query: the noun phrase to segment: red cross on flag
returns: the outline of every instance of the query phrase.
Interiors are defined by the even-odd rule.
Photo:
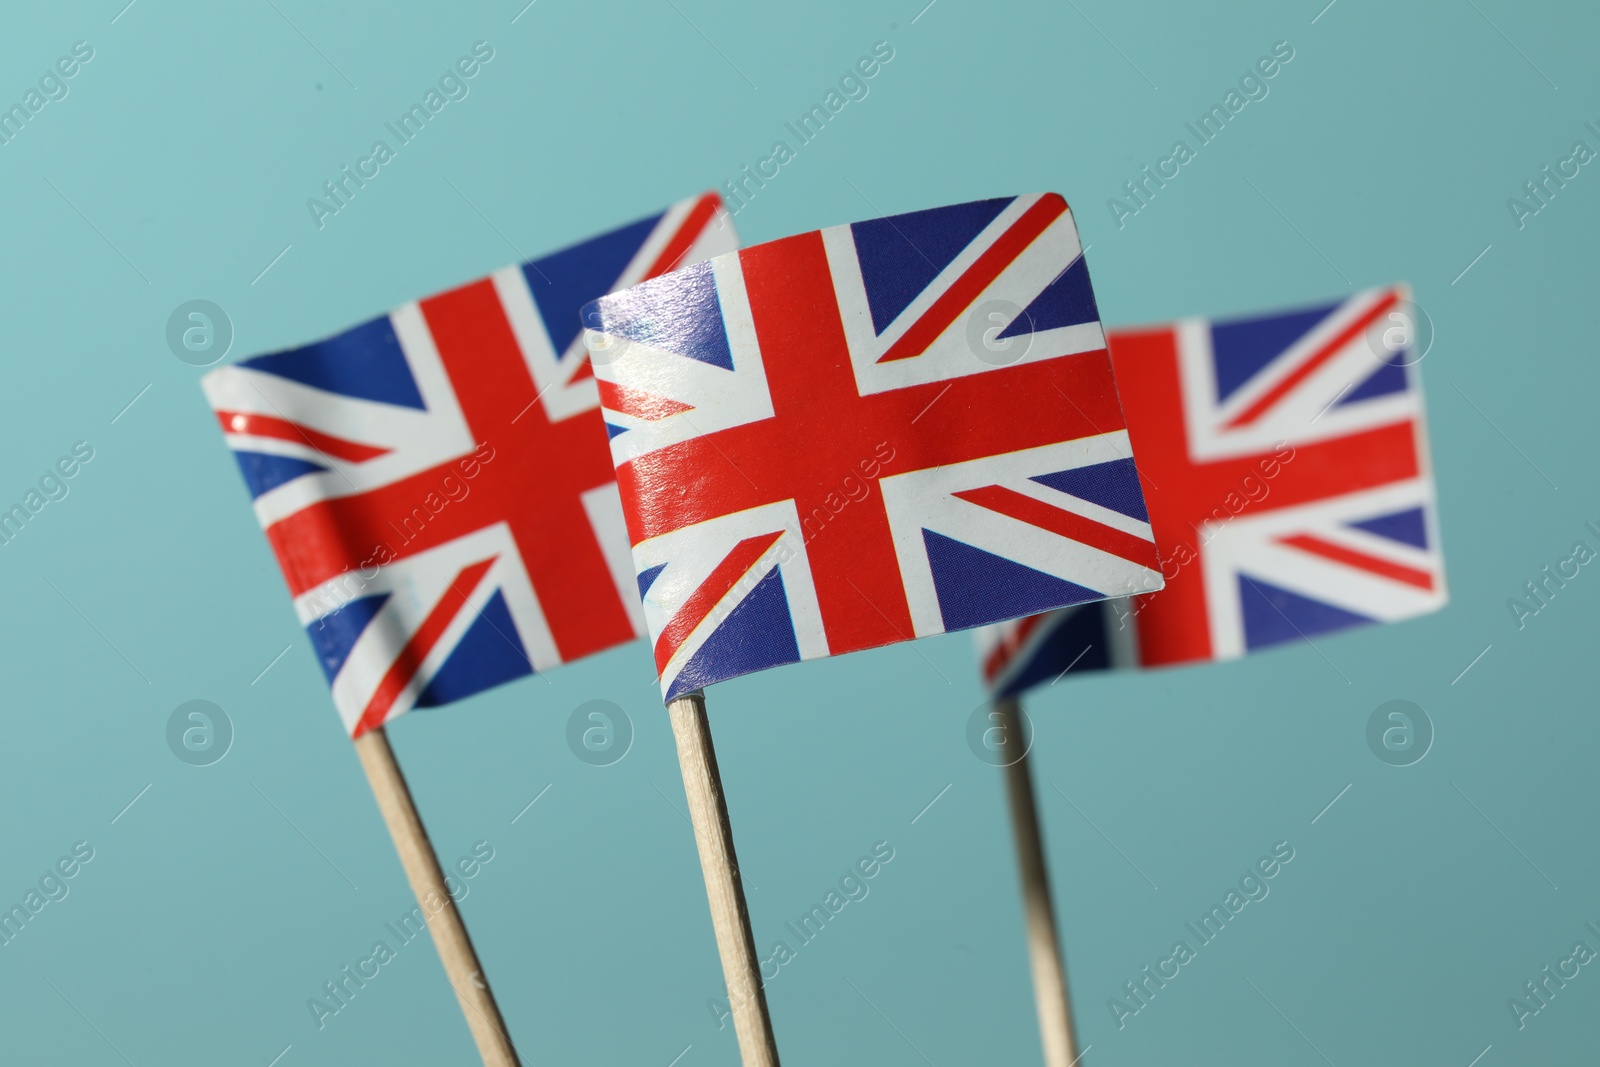
[[[584,310],[646,618],[667,699],[743,673],[1161,587],[1160,572],[1080,242],[1066,202],[1053,193],[975,202],[806,233],[717,258],[599,300]]]
[[[596,296],[738,246],[717,194],[710,193],[589,241],[424,299],[313,345],[248,359],[210,373],[202,382],[254,499],[255,511],[279,562],[348,730],[357,737],[412,707],[444,705],[512,679],[631,641],[643,631],[599,402],[579,321],[579,308]]]

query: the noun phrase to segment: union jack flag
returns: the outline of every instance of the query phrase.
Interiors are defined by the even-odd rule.
[[[310,346],[248,359],[208,374],[202,384],[241,470],[348,731],[356,736],[412,708],[440,705],[633,639],[643,633],[623,519],[578,310],[595,296],[738,247],[717,193],[710,193],[589,241],[422,300]]]
[[[1415,314],[1407,288],[1397,285],[1305,310],[1231,321],[1186,320],[1170,326],[1114,331],[1108,339],[1167,583],[1161,594],[1028,618],[988,628],[977,635],[984,680],[997,695],[1011,695],[1075,669],[1166,665],[1233,658],[1255,650],[1366,624],[1397,621],[1438,610],[1447,600],[1415,342]]]
[[[806,233],[724,256],[600,300],[585,309],[644,610],[666,698],[767,667],[862,649],[1160,586],[1158,565],[1079,238],[1064,199],[1044,193],[976,202]]]

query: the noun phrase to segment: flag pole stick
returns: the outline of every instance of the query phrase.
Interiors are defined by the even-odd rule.
[[[1006,756],[1005,780],[1017,853],[1027,939],[1045,1067],[1070,1067],[1078,1061],[1064,966],[1054,914],[1027,749],[1019,699],[1012,697],[994,702]]]
[[[667,706],[674,736],[736,1033],[744,1067],[778,1067],[779,1062],[735,851],[731,828],[702,693],[696,692],[671,700]]]
[[[376,727],[356,738],[354,744],[415,896],[426,912],[434,910],[428,901],[443,902],[425,922],[486,1067],[518,1067],[519,1062],[461,916],[451,898],[443,874],[402,773],[382,727]]]

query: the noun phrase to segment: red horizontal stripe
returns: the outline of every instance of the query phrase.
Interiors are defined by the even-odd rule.
[[[1431,591],[1434,587],[1433,576],[1428,572],[1386,560],[1333,543],[1311,535],[1296,535],[1277,539],[1282,543],[1322,557],[1423,589]]]
[[[255,413],[217,411],[217,417],[226,433],[272,438],[306,445],[328,456],[352,462],[361,462],[389,453],[390,449],[367,445],[319,432],[281,418]]]
[[[1057,194],[1047,194],[1032,206],[1010,227],[960,276],[877,362],[881,363],[920,356],[1033,241],[1067,210],[1067,203]]]
[[[959,498],[1151,569],[1160,566],[1154,543],[1075,513],[1064,510],[999,485],[992,485],[953,494]]]
[[[352,736],[357,738],[369,730],[382,725],[395,701],[415,676],[421,665],[494,562],[496,556],[464,567],[394,661],[380,682],[359,720]]]
[[[1256,421],[1274,404],[1313,372],[1398,302],[1398,294],[1391,290],[1385,297],[1347,326],[1264,394],[1225,424],[1228,429],[1236,428]]]
[[[689,636],[750,570],[764,553],[782,536],[782,531],[743,539],[733,549],[690,596],[679,611],[669,620],[656,641],[654,649],[658,670],[664,670],[671,657]]]

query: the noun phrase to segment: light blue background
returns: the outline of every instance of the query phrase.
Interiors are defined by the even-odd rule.
[[[0,155],[0,299],[6,358],[0,405],[0,499],[9,504],[79,438],[97,456],[0,556],[1,902],[12,903],[77,839],[97,856],[0,956],[0,1059],[38,1065],[472,1063],[471,1039],[431,947],[411,945],[319,1033],[305,1002],[413,904],[405,880],[196,379],[163,341],[168,313],[193,297],[217,301],[235,322],[234,357],[306,341],[512,260],[549,250],[735,176],[880,39],[896,57],[736,220],[747,242],[861,218],[1005,193],[1058,189],[1074,204],[1108,323],[1268,309],[1406,279],[1438,328],[1425,374],[1453,601],[1437,616],[1318,643],[1227,666],[1066,682],[1031,699],[1042,810],[1086,1063],[1458,1064],[1590,1063],[1600,1048],[1600,966],[1590,965],[1519,1033],[1505,1002],[1600,920],[1595,695],[1600,578],[1588,568],[1519,632],[1505,602],[1600,519],[1594,424],[1599,171],[1591,164],[1519,231],[1505,201],[1600,121],[1594,5],[1468,0],[1213,5],[983,2],[774,5],[658,0],[629,4],[537,0],[441,5],[171,2],[98,0],[10,9],[0,39],[0,101],[14,101],[77,39],[96,56]],[[965,719],[980,700],[966,634],[743,678],[710,692],[712,715],[757,936],[764,950],[879,839],[897,858],[769,987],[786,1063],[1037,1063],[1038,1048],[1001,779],[966,750]],[[512,1031],[529,1064],[733,1065],[736,1043],[705,1007],[722,983],[670,736],[641,644],[397,724],[390,732],[439,850],[448,862],[484,838],[497,850],[462,906]],[[480,38],[497,52],[472,86],[321,232],[304,203]],[[1107,1003],[1278,840],[1297,857],[1200,957],[1119,1032]],[[1105,203],[1281,39],[1296,58],[1148,207],[1118,230]],[[1409,769],[1379,763],[1363,739],[1368,714],[1393,697],[1421,703],[1438,729],[1433,752]],[[594,769],[566,749],[567,715],[596,697],[625,706],[638,736],[622,763]],[[224,761],[197,770],[167,751],[166,717],[194,697],[223,705],[238,733]]]

